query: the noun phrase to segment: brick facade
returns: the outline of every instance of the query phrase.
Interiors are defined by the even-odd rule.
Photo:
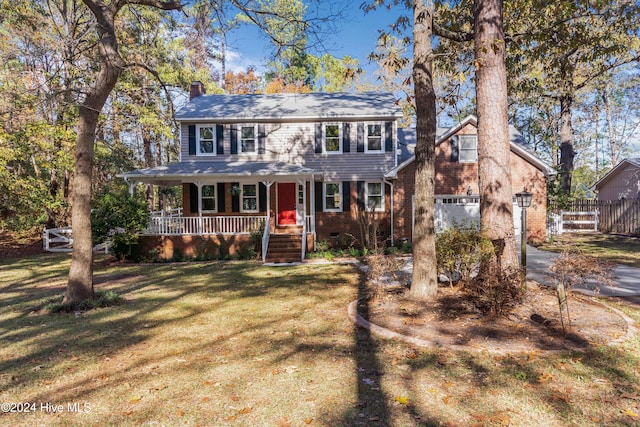
[[[512,189],[514,194],[521,191],[525,188],[534,194],[532,205],[527,211],[527,229],[530,241],[543,241],[546,237],[546,180],[543,172],[512,151],[511,156]],[[470,188],[472,194],[479,194],[478,179],[478,168],[477,163],[451,162],[451,139],[440,142],[436,149],[435,178],[435,195],[465,195]],[[411,239],[412,215],[412,197],[415,193],[415,165],[413,161],[399,172],[395,190],[394,201],[395,221],[394,238],[399,239]],[[468,124],[457,133],[457,135],[476,134],[475,126]]]

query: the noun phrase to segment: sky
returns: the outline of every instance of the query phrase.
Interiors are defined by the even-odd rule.
[[[393,11],[379,10],[365,14],[360,8],[361,1],[352,1],[345,4],[344,18],[332,24],[336,31],[326,35],[327,37],[322,39],[322,47],[309,53],[318,54],[329,53],[338,58],[348,55],[358,59],[367,76],[371,77],[377,67],[376,63],[370,63],[368,57],[375,49],[380,29],[387,29],[389,24],[394,21],[402,9]],[[269,42],[256,26],[244,25],[231,33],[227,40],[230,50],[228,57],[227,69],[231,71],[245,71],[248,66],[253,65],[259,71],[263,70],[271,48]]]

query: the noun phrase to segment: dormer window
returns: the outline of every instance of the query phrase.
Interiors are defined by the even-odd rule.
[[[324,124],[323,129],[323,148],[325,153],[334,154],[338,154],[342,152],[341,148],[342,146],[342,133],[341,128],[343,127],[338,124]]]
[[[198,126],[196,145],[197,143],[197,151],[196,151],[198,155],[215,155],[215,128],[214,126]]]
[[[365,126],[366,134],[366,152],[371,152],[378,153],[383,152],[384,147],[383,146],[384,132],[382,123],[370,123]]]
[[[462,163],[466,163],[477,162],[478,158],[477,147],[477,135],[459,135],[459,161]]]
[[[256,136],[256,127],[253,125],[244,125],[240,127],[240,145],[241,153],[250,154],[255,154],[257,149]]]

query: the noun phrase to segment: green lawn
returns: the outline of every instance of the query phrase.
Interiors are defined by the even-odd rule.
[[[559,252],[571,247],[581,250],[586,255],[608,260],[617,263],[640,268],[640,238],[635,237],[601,234],[574,234],[555,235],[553,240],[540,246],[538,249]]]
[[[555,354],[533,353],[509,355],[422,350],[402,344],[378,339],[348,323],[345,306],[360,294],[361,275],[353,265],[313,264],[285,267],[267,267],[251,262],[213,262],[143,265],[113,264],[101,259],[96,266],[96,288],[116,290],[126,301],[121,305],[82,313],[48,314],[41,306],[63,291],[70,258],[65,255],[36,256],[0,262],[0,402],[29,403],[30,413],[1,413],[1,425],[58,425],[357,426],[438,426],[494,426],[637,425],[640,421],[640,344],[638,338],[615,348],[595,348],[584,354]],[[639,309],[624,307],[638,321]]]

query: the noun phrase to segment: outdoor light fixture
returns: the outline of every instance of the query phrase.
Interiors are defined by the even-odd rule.
[[[523,278],[523,286],[526,290],[526,237],[527,233],[526,222],[527,219],[526,214],[526,210],[531,204],[533,194],[529,192],[525,189],[521,192],[515,195],[517,202],[518,206],[522,209],[521,212],[521,266],[523,270],[524,277]]]

